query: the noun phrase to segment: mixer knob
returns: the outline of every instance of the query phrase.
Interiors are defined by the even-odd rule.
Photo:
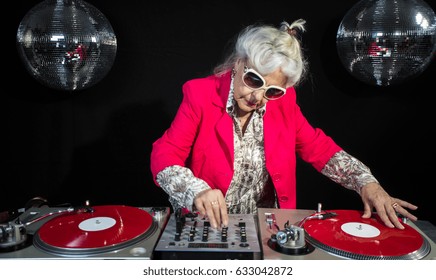
[[[209,241],[208,240],[208,234],[207,233],[203,233],[202,237],[202,241],[205,242]]]
[[[195,234],[195,230],[190,230],[189,237],[189,241],[194,241]]]
[[[247,239],[246,234],[241,234],[241,242],[247,242]]]
[[[175,235],[174,241],[175,240],[176,241],[180,241],[181,239],[181,233],[180,232],[176,232]]]
[[[221,236],[221,241],[223,242],[227,242],[227,233],[228,229],[227,227],[223,227],[222,229]]]
[[[241,238],[241,242],[247,242],[247,238],[245,225],[244,227],[241,227],[240,234]]]
[[[207,242],[208,240],[208,238],[209,228],[207,227],[206,226],[203,230],[202,240],[203,242]]]

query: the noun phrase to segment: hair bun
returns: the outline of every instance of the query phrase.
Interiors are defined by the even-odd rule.
[[[280,30],[287,32],[290,35],[296,37],[294,36],[298,35],[298,31],[305,31],[304,25],[306,22],[306,21],[302,19],[298,19],[290,24],[288,22],[284,21],[281,23]]]

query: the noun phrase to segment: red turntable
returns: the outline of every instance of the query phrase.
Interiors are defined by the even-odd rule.
[[[347,258],[354,259],[420,259],[425,256],[430,252],[430,246],[428,241],[416,230],[407,224],[404,224],[405,229],[389,228],[385,226],[376,218],[365,219],[361,218],[362,212],[354,210],[331,210],[336,215],[325,220],[314,219],[306,221],[303,226],[306,232],[306,237],[309,243],[330,253]]]
[[[2,227],[5,234],[4,240],[9,240],[9,242],[2,242],[0,253],[0,258],[39,258],[80,257],[106,259],[143,258],[150,259],[155,245],[169,216],[169,208],[163,207],[141,208],[122,205],[102,205],[100,206],[74,208],[70,207],[53,208],[49,207],[31,208],[20,216],[16,221]],[[20,225],[20,234],[17,234],[16,224]],[[10,246],[15,242],[16,246]]]
[[[34,245],[42,249],[57,254],[85,254],[100,253],[115,250],[137,242],[142,239],[146,238],[155,231],[156,224],[150,214],[136,207],[122,206],[94,206],[93,211],[70,215],[64,215],[53,219],[42,225],[34,237]]]
[[[362,212],[355,210],[340,210],[322,211],[261,208],[258,214],[259,229],[263,248],[264,259],[346,259],[369,260],[399,260],[436,259],[436,245],[426,234],[411,221],[402,221],[405,229],[387,228],[379,219],[375,213],[372,218],[366,219],[362,218]]]

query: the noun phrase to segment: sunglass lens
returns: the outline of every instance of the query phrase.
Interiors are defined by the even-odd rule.
[[[264,86],[264,82],[263,81],[259,76],[252,72],[246,72],[244,76],[244,81],[246,85],[250,87],[255,89],[260,88]]]
[[[282,90],[277,88],[270,88],[265,92],[265,96],[269,99],[276,99],[281,97],[286,93]]]

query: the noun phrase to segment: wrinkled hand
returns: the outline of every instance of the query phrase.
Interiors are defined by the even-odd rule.
[[[417,221],[417,217],[409,213],[407,209],[416,210],[418,207],[406,201],[396,198],[390,196],[379,184],[375,183],[369,183],[362,188],[361,195],[364,206],[364,212],[361,218],[370,218],[374,207],[378,215],[382,221],[387,227],[394,228],[404,229],[404,227],[398,218],[397,213],[413,221]]]
[[[199,211],[201,215],[208,217],[210,223],[213,228],[217,228],[220,226],[228,226],[228,218],[227,209],[226,205],[225,200],[221,191],[217,189],[209,189],[201,192],[195,197],[194,202],[195,207]]]

